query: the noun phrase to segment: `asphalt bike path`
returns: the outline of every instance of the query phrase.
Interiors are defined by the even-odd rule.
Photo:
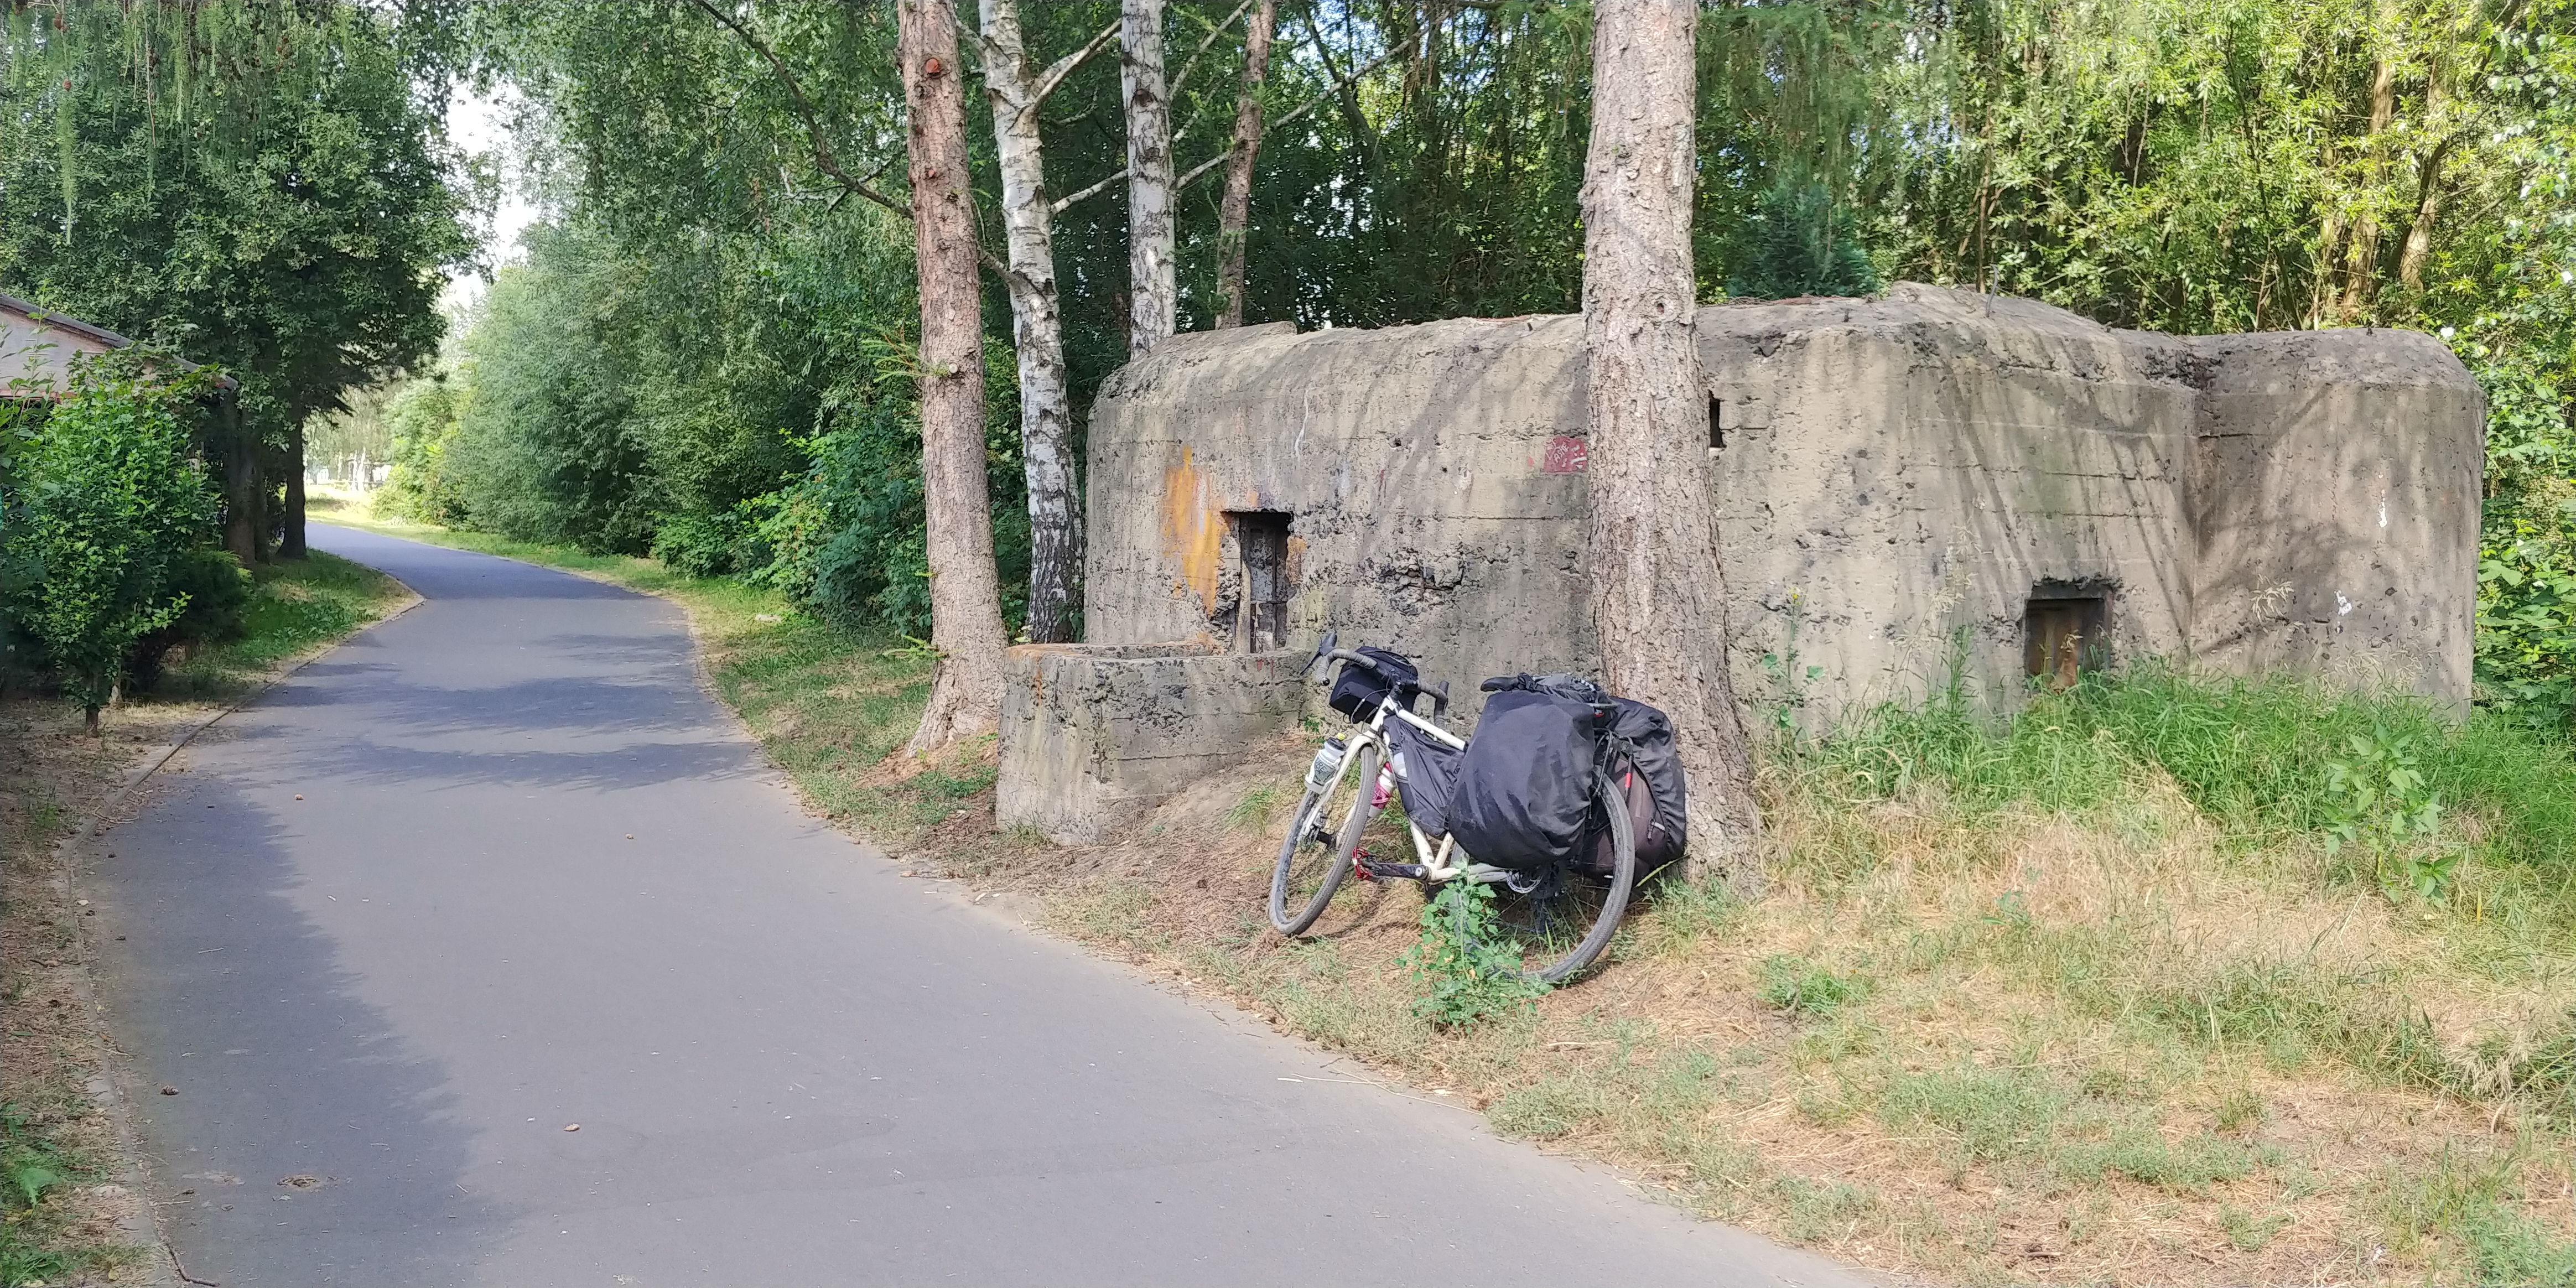
[[[210,729],[155,780],[137,816],[105,833],[91,894],[102,912],[106,992],[131,1068],[166,1237],[192,1277],[232,1287],[320,1284],[1574,1284],[1827,1285],[1863,1282],[1827,1261],[1654,1203],[1613,1175],[1495,1137],[1474,1114],[1373,1086],[1349,1063],[953,897],[808,814],[736,720],[701,689],[684,616],[666,601],[521,563],[316,524],[313,545],[390,572],[426,601],[359,634]]]

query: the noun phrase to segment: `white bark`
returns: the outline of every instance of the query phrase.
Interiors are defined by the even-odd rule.
[[[1588,357],[1590,605],[1610,688],[1663,709],[1673,721],[1688,782],[1690,843],[1696,863],[1721,870],[1743,888],[1759,884],[1750,748],[1730,683],[1724,590],[1706,445],[1706,405],[1694,335],[1696,292],[1690,237],[1694,164],[1693,148],[1695,0],[1599,0],[1595,7],[1592,128],[1582,200],[1586,239],[1582,313]]]
[[[1029,68],[1018,0],[981,0],[985,86],[992,110],[1001,182],[1007,289],[1012,308],[1021,410],[1024,472],[1031,529],[1031,559],[1027,635],[1035,642],[1063,642],[1073,638],[1074,586],[1080,568],[1083,519],[1075,482],[1059,292],[1053,264],[1052,207],[1045,185],[1038,107],[1056,77],[1041,79]]]
[[[1173,165],[1163,51],[1163,0],[1123,0],[1120,31],[1122,74],[1127,134],[1131,264],[1129,350],[1131,359],[1141,357],[1176,330],[1177,288],[1174,262]]]

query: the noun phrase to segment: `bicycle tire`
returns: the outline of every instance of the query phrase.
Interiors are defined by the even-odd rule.
[[[1552,986],[1588,968],[1608,946],[1623,919],[1625,906],[1633,892],[1636,875],[1633,827],[1624,793],[1617,790],[1607,773],[1596,776],[1596,802],[1606,815],[1614,852],[1614,872],[1589,932],[1562,958],[1536,970],[1524,970],[1524,976],[1535,982]]]
[[[1267,909],[1274,928],[1284,936],[1300,936],[1318,919],[1350,871],[1364,831],[1375,811],[1371,808],[1379,766],[1378,750],[1373,742],[1363,742],[1347,773],[1323,789],[1308,788],[1292,818],[1273,869]],[[1309,813],[1334,804],[1331,800],[1318,800],[1329,791],[1337,796],[1346,789],[1353,793],[1343,824],[1331,835],[1333,851],[1317,887],[1291,915],[1291,879],[1310,838],[1318,851],[1324,843],[1308,824]]]

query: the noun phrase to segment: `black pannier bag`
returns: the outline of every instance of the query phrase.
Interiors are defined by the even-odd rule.
[[[1407,816],[1428,837],[1435,840],[1450,829],[1449,814],[1463,752],[1437,740],[1408,722],[1390,719],[1384,730],[1393,753],[1403,759],[1403,776],[1399,779],[1402,804]]]
[[[1671,723],[1662,711],[1631,699],[1614,698],[1618,709],[1611,729],[1610,766],[1614,787],[1629,808],[1638,879],[1682,857],[1686,850],[1686,784]],[[1594,875],[1607,879],[1614,875],[1615,855],[1606,829],[1597,835],[1585,866]]]
[[[1485,706],[1461,763],[1449,811],[1449,832],[1476,862],[1532,872],[1573,860],[1584,849],[1591,802],[1596,744],[1593,707],[1586,702],[1537,688],[1514,688],[1495,693]]]
[[[1363,646],[1352,651],[1376,663],[1379,671],[1345,661],[1328,698],[1331,708],[1358,723],[1373,718],[1377,706],[1393,696],[1396,706],[1408,705],[1417,691],[1418,672],[1404,656],[1380,648]]]

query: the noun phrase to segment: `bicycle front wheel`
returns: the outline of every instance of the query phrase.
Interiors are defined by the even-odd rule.
[[[1633,828],[1624,795],[1606,775],[1600,776],[1595,791],[1597,805],[1606,814],[1613,855],[1612,872],[1606,878],[1568,869],[1542,874],[1524,891],[1509,883],[1497,885],[1499,929],[1520,955],[1522,975],[1533,981],[1553,986],[1589,968],[1608,946],[1620,923],[1636,882]]]
[[[1372,816],[1380,755],[1374,742],[1362,742],[1340,775],[1321,789],[1309,788],[1298,806],[1276,860],[1267,906],[1271,923],[1282,935],[1302,935],[1320,916],[1351,869],[1363,833]]]

